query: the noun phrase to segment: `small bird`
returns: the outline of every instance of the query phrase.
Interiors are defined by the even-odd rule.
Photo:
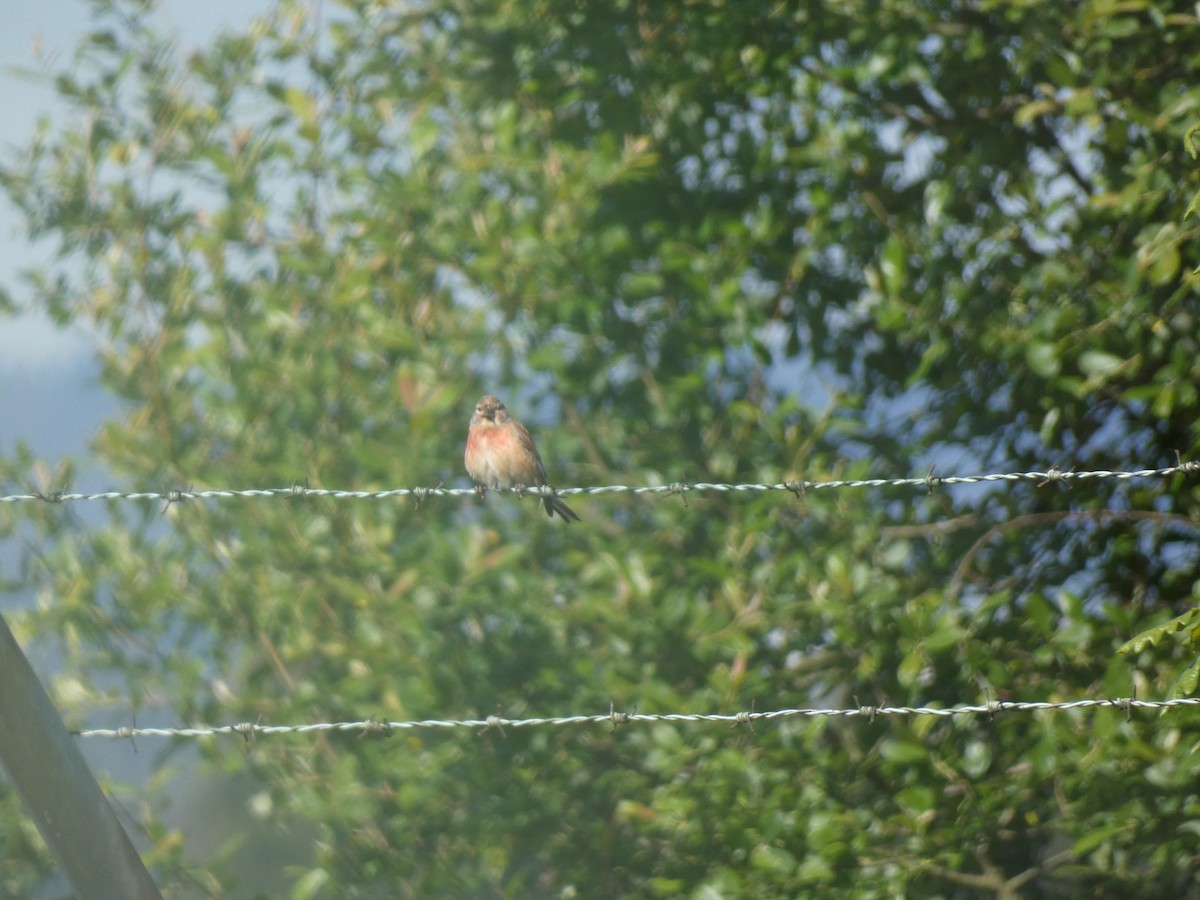
[[[510,415],[502,401],[492,395],[485,395],[478,402],[470,422],[465,454],[465,468],[480,492],[490,489],[537,487],[548,486],[545,469],[532,438],[526,428]],[[567,522],[579,520],[579,516],[552,492],[541,497],[548,516],[552,517],[556,512]]]

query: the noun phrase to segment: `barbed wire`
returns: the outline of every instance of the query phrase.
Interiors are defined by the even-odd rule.
[[[1162,478],[1200,473],[1200,461],[1180,461],[1174,466],[1126,471],[1114,470],[1074,471],[1052,466],[1044,471],[938,476],[932,470],[923,477],[812,481],[800,479],[774,483],[740,483],[676,482],[658,485],[612,485],[588,487],[501,489],[499,493],[537,494],[554,493],[559,496],[615,494],[684,494],[692,492],[748,492],[787,491],[797,495],[831,489],[902,487],[923,488],[931,492],[937,487],[1002,482],[1036,482],[1038,487],[1050,484],[1106,479]],[[190,500],[241,498],[321,498],[377,500],[400,497],[413,497],[419,502],[429,497],[473,497],[479,495],[475,488],[422,487],[389,489],[373,491],[314,488],[295,484],[284,488],[238,489],[171,489],[160,491],[107,491],[90,493],[48,492],[38,491],[0,496],[0,502],[9,503],[36,501],[51,503],[114,500],[164,501],[169,504]]]
[[[795,718],[859,718],[873,721],[878,717],[930,716],[941,717],[974,716],[995,716],[1001,713],[1109,709],[1123,710],[1130,717],[1135,709],[1162,710],[1185,707],[1200,707],[1200,698],[1179,698],[1167,700],[1139,700],[1135,698],[1111,698],[1065,701],[989,701],[982,704],[945,707],[864,706],[845,708],[798,708],[769,711],[745,711],[732,714],[693,714],[681,713],[653,714],[617,711],[614,707],[606,714],[514,719],[496,715],[472,719],[432,719],[401,721],[367,720],[295,725],[269,725],[247,722],[221,726],[169,727],[124,727],[112,729],[84,729],[71,732],[78,737],[126,739],[142,737],[193,738],[238,735],[250,740],[258,736],[331,732],[374,734],[421,729],[452,729],[499,730],[546,726],[609,725],[615,730],[618,726],[666,722],[696,723],[709,722],[735,725]]]

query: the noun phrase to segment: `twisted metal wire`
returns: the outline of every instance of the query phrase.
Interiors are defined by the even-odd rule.
[[[617,726],[663,722],[747,724],[794,718],[857,718],[873,721],[878,717],[934,716],[943,717],[994,715],[1009,712],[1026,712],[1110,709],[1124,710],[1129,717],[1135,709],[1158,710],[1200,707],[1200,698],[1179,698],[1167,700],[1139,700],[1132,697],[1051,702],[1047,701],[990,701],[986,703],[939,708],[923,707],[863,706],[847,708],[797,708],[768,711],[746,711],[730,714],[652,714],[618,711],[614,708],[605,714],[515,719],[496,715],[473,719],[434,719],[398,721],[367,720],[295,725],[266,725],[248,722],[219,726],[171,727],[134,727],[85,729],[71,732],[80,737],[126,738],[155,737],[194,739],[237,734],[248,740],[261,736],[331,732],[377,734],[420,729],[450,729],[463,728],[476,730],[587,725]]]
[[[914,487],[932,491],[935,487],[1002,482],[1035,482],[1040,487],[1050,484],[1106,479],[1164,478],[1200,473],[1200,461],[1180,461],[1174,466],[1127,471],[1099,470],[1084,471],[1066,470],[1053,466],[1044,471],[1033,471],[954,476],[935,476],[932,471],[923,477],[814,481],[800,479],[774,483],[698,483],[677,482],[659,485],[617,485],[560,488],[552,491],[559,496],[615,494],[682,494],[694,492],[746,492],[787,491],[797,495],[831,489]],[[417,487],[373,491],[312,488],[297,484],[290,487],[247,489],[171,489],[160,491],[107,491],[90,493],[50,492],[31,492],[0,496],[0,502],[9,503],[36,501],[51,503],[112,500],[135,500],[164,501],[169,504],[190,500],[240,498],[321,498],[378,500],[399,497],[413,497],[419,502],[429,497],[459,497],[478,496],[474,488]],[[504,489],[499,492],[530,494],[552,493],[550,488],[531,487],[522,489]]]

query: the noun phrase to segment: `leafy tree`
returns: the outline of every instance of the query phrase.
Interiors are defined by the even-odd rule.
[[[56,84],[78,120],[39,135],[0,175],[36,235],[56,238],[63,264],[28,274],[19,302],[97,328],[107,383],[129,410],[97,435],[95,451],[128,486],[375,488],[460,483],[465,421],[478,394],[495,390],[532,427],[557,485],[909,475],[924,468],[1123,469],[1168,465],[1198,447],[1196,222],[1182,217],[1198,181],[1183,141],[1200,99],[1191,6],[1159,3],[666,3],[638,2],[281,5],[269,19],[182,58],[143,2],[106,0],[97,28]],[[575,498],[583,523],[567,529],[512,496],[478,502],[285,499],[112,506],[104,529],[71,528],[57,508],[26,511],[41,540],[26,569],[46,599],[21,627],[67,644],[77,720],[106,699],[167,723],[548,716],[616,710],[701,711],[1169,694],[1196,652],[1160,630],[1141,653],[1117,654],[1127,640],[1197,605],[1195,477],[970,489]],[[319,829],[304,870],[285,873],[294,896],[554,895],[973,896],[1196,893],[1197,727],[1185,716],[1044,713],[977,719],[782,720],[731,730],[709,724],[264,738],[240,752],[216,741],[202,745],[210,767],[254,774],[279,809]],[[161,881],[236,890],[236,867],[197,858],[154,823],[152,798],[143,819]],[[45,864],[24,854],[13,884],[29,884]],[[272,823],[232,839],[253,847]]]

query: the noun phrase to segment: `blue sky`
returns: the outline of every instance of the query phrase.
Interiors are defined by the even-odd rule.
[[[83,327],[61,331],[41,315],[31,314],[0,321],[0,453],[9,453],[18,439],[30,445],[36,454],[50,462],[69,454],[83,459],[76,488],[102,487],[103,472],[87,465],[88,442],[102,420],[117,409],[96,381],[97,370],[91,337]],[[41,115],[62,122],[66,112],[53,93],[53,74],[70,66],[78,42],[93,23],[90,5],[80,0],[47,0],[34,4],[8,4],[0,34],[0,89],[4,98],[4,115],[0,117],[0,153],[7,157],[28,142]],[[157,16],[162,27],[176,33],[183,47],[204,43],[221,28],[239,28],[273,6],[266,0],[213,0],[202,4],[181,0],[163,0]],[[20,299],[19,269],[48,260],[47,249],[24,240],[19,215],[5,197],[0,194],[0,284]]]

